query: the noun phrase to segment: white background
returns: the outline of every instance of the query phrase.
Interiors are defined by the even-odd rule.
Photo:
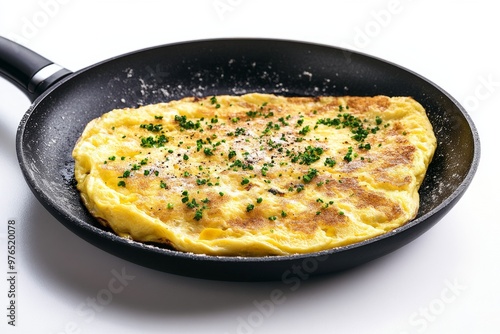
[[[0,78],[0,266],[4,274],[0,275],[0,333],[367,333],[500,333],[500,227],[498,214],[500,179],[494,167],[499,155],[500,50],[498,43],[500,24],[496,2],[484,0],[431,1],[427,0],[275,1],[253,0],[144,1],[90,0],[0,0],[0,35],[14,39],[59,64],[74,71],[110,57],[138,49],[173,42],[216,37],[272,37],[307,41],[351,48],[395,62],[421,74],[445,89],[466,107],[477,126],[482,139],[482,159],[477,175],[463,198],[444,219],[420,238],[396,252],[348,272],[305,280],[296,290],[283,282],[259,283],[230,283],[187,278],[143,268],[105,253],[75,236],[47,213],[30,192],[20,172],[15,153],[16,127],[30,104],[21,92]],[[17,263],[18,271],[16,327],[7,325],[7,222],[11,218],[17,222]],[[123,272],[130,277],[106,305],[88,306],[91,300],[105,297],[114,272]],[[271,294],[276,288],[284,293],[279,302],[271,304]]]

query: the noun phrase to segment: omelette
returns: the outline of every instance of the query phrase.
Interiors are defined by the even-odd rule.
[[[113,110],[89,122],[73,150],[76,183],[84,205],[96,219],[119,236],[140,242],[158,244],[180,251],[201,254],[227,256],[259,256],[309,253],[352,244],[387,233],[413,219],[419,208],[419,189],[437,145],[435,135],[423,107],[412,98],[379,96],[369,97],[288,97],[254,93],[240,96],[189,97],[174,101],[138,107]]]

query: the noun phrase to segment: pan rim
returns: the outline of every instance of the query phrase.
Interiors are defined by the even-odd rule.
[[[259,38],[232,38],[216,38],[182,41],[154,46],[129,52],[103,60],[74,72],[59,81],[49,88],[34,101],[22,118],[17,130],[16,141],[16,149],[18,160],[25,178],[34,195],[42,204],[49,211],[65,226],[73,232],[80,230],[111,242],[120,244],[120,246],[151,251],[164,255],[192,260],[226,262],[284,262],[314,257],[326,256],[363,247],[395,236],[418,225],[459,199],[471,183],[479,165],[481,147],[478,131],[471,117],[460,103],[446,91],[432,81],[415,72],[395,63],[366,53],[332,45],[289,39]],[[238,41],[255,41],[297,44],[302,46],[321,47],[348,53],[380,62],[412,75],[430,85],[451,101],[453,105],[457,107],[465,119],[470,130],[473,140],[473,156],[467,173],[455,190],[438,205],[428,212],[387,233],[352,244],[311,253],[269,256],[218,256],[185,252],[158,247],[120,237],[110,232],[105,231],[75,216],[66,216],[63,211],[51,197],[47,196],[34,177],[31,170],[27,168],[28,163],[24,154],[24,132],[32,114],[43,100],[50,97],[51,93],[80,74],[94,68],[122,58],[144,52],[156,50],[162,48],[169,48],[181,45],[220,42],[235,42]],[[62,221],[67,219],[72,221],[72,226]]]

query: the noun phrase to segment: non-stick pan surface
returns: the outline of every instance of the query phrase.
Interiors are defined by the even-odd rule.
[[[327,273],[346,269],[367,262],[397,249],[418,237],[442,218],[460,198],[473,178],[479,159],[479,138],[473,123],[463,108],[443,90],[426,79],[399,66],[352,51],[321,45],[290,41],[258,39],[222,39],[189,42],[162,46],[139,51],[111,59],[66,76],[48,88],[37,98],[22,120],[18,131],[17,142],[18,158],[26,180],[37,198],[65,226],[87,241],[108,252],[140,265],[175,274],[211,279],[248,281],[261,280],[292,280],[310,275]],[[221,257],[189,254],[123,239],[102,228],[83,206],[73,180],[73,161],[70,152],[88,121],[112,109],[163,102],[188,96],[209,96],[217,94],[242,94],[251,92],[275,93],[289,96],[348,95],[369,96],[373,95],[412,96],[425,107],[438,139],[438,147],[420,191],[421,204],[418,216],[406,225],[388,234],[353,245],[310,254],[273,257]]]

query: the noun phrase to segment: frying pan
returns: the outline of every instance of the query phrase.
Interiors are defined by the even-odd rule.
[[[265,39],[212,39],[172,44],[140,50],[101,62],[74,73],[9,40],[0,37],[0,73],[26,93],[33,103],[20,122],[16,139],[18,159],[26,181],[36,197],[53,216],[77,235],[107,252],[143,266],[174,274],[208,279],[242,281],[277,280],[292,282],[315,275],[343,270],[362,264],[391,252],[412,241],[436,224],[459,200],[469,185],[477,169],[480,153],[479,135],[471,119],[461,105],[440,87],[415,73],[389,62],[345,49],[296,41]],[[228,257],[197,255],[123,239],[102,228],[83,206],[74,184],[71,152],[76,141],[89,121],[113,109],[163,102],[188,96],[209,96],[219,94],[240,94],[258,92],[292,96],[342,95],[372,96],[381,94],[391,96],[412,96],[423,105],[434,128],[438,141],[438,147],[420,191],[420,209],[415,219],[390,233],[348,246],[309,254],[266,257]]]

